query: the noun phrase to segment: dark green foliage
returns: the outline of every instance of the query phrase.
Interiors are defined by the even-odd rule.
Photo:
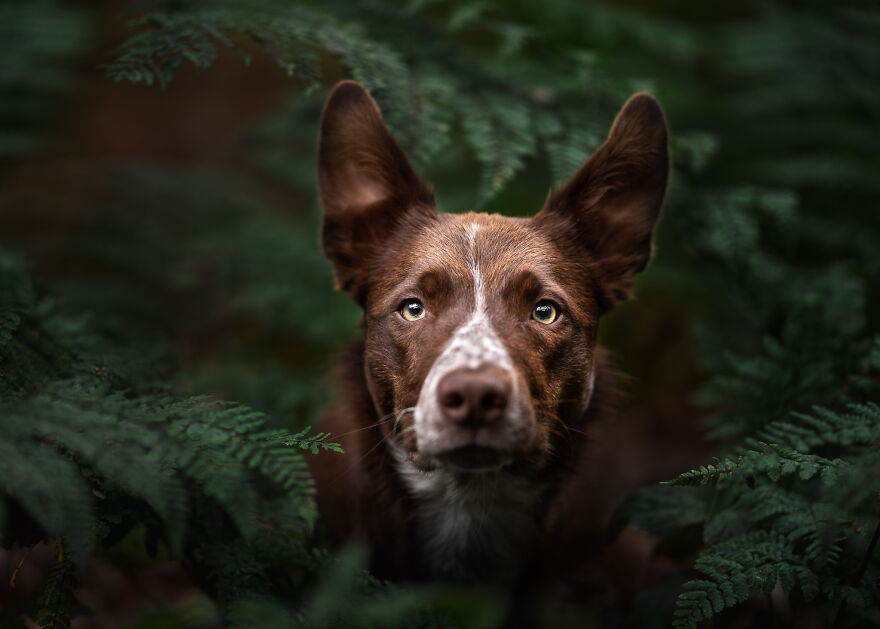
[[[703,538],[708,548],[702,552],[694,567],[700,576],[687,582],[677,608],[675,626],[695,627],[698,622],[755,596],[769,593],[777,586],[803,604],[817,604],[823,601],[849,600],[848,613],[869,617],[877,611],[877,565],[870,555],[869,541],[877,526],[877,494],[880,483],[880,452],[876,451],[880,435],[880,407],[873,403],[851,406],[845,414],[816,408],[811,415],[796,413],[790,421],[772,422],[761,433],[762,441],[749,438],[736,454],[679,476],[662,488],[647,488],[632,497],[617,513],[635,527],[661,535],[703,522]],[[712,486],[714,495],[695,489],[680,486]],[[832,459],[813,453],[830,451],[837,455]]]
[[[703,546],[675,613],[675,626],[692,627],[724,610],[780,588],[795,614],[794,624],[814,619],[827,626],[868,626],[880,620],[879,560],[875,551],[880,511],[880,427],[877,350],[876,298],[880,277],[872,244],[878,233],[871,200],[876,181],[861,170],[877,158],[865,153],[861,140],[877,116],[860,114],[862,101],[876,99],[876,71],[860,72],[876,40],[876,20],[859,9],[821,9],[797,14],[772,6],[755,19],[724,31],[723,67],[740,81],[731,98],[739,115],[760,124],[760,131],[742,123],[743,133],[729,138],[730,162],[739,176],[777,187],[706,191],[694,197],[676,232],[688,237],[692,257],[702,265],[702,280],[723,289],[717,298],[717,315],[698,327],[709,378],[698,397],[713,410],[707,421],[711,436],[721,440],[724,453],[712,463],[678,476],[670,485],[709,486],[702,490],[686,487],[677,499],[673,487],[641,490],[647,495],[660,490],[665,509],[656,516],[649,510],[620,514],[640,528],[674,536],[676,528],[659,530],[657,525],[679,519],[694,527],[692,491],[704,491],[708,510],[702,518]],[[827,87],[815,93],[816,81]]]
[[[365,558],[362,548],[354,547],[337,557],[332,558],[316,553],[316,562],[320,564],[321,577],[309,594],[308,602],[301,610],[293,611],[267,601],[250,601],[240,606],[231,614],[233,627],[279,627],[330,628],[342,626],[364,628],[407,627],[430,629],[465,626],[480,629],[498,626],[502,609],[493,593],[450,588],[413,588],[402,590],[389,583],[378,580],[361,569]]]
[[[239,500],[251,491],[243,481],[242,469],[252,469],[265,475],[290,495],[300,508],[297,520],[309,520],[306,497],[308,484],[301,455],[287,445],[335,447],[325,442],[326,434],[307,438],[303,432],[294,435],[263,429],[264,415],[239,406],[205,398],[183,398],[158,390],[136,391],[103,365],[86,362],[58,344],[51,349],[63,360],[55,377],[35,391],[22,391],[6,384],[1,391],[6,477],[15,479],[7,487],[35,517],[42,518],[45,530],[54,534],[66,530],[69,546],[84,551],[90,526],[84,518],[81,528],[61,525],[65,513],[76,521],[92,509],[79,503],[78,492],[71,485],[82,482],[76,464],[84,465],[155,507],[168,528],[180,534],[187,507],[183,479],[202,485],[223,506],[234,496]],[[58,314],[36,306],[44,311],[37,320],[27,308],[17,313],[18,324],[0,353],[4,365],[19,365],[35,359],[43,349],[30,343],[35,338],[44,346],[55,342],[47,331],[58,325]],[[17,267],[4,274],[4,287],[8,293],[26,293],[30,278]],[[236,508],[232,514],[245,531],[251,528],[251,513]],[[66,496],[75,501],[68,509],[61,506]],[[112,456],[106,456],[106,444],[113,444]],[[155,475],[144,477],[143,470],[152,470]],[[26,480],[34,486],[20,485]]]
[[[76,79],[71,67],[91,30],[87,16],[82,9],[66,6],[54,0],[36,0],[27,3],[8,2],[0,5],[0,58],[8,60],[0,69],[0,167],[5,167],[14,160],[35,152],[45,140],[47,122],[51,122],[61,114],[63,101],[76,87]]]
[[[715,409],[708,419],[711,436],[725,441],[732,453],[676,478],[671,484],[712,486],[711,508],[702,526],[705,547],[694,567],[701,574],[686,584],[676,612],[677,626],[692,626],[724,609],[779,587],[803,610],[812,610],[830,624],[835,617],[840,624],[876,621],[878,613],[877,577],[879,564],[870,542],[880,516],[877,499],[880,489],[878,439],[878,366],[876,360],[876,325],[866,317],[866,298],[878,285],[874,254],[860,244],[861,234],[851,229],[847,242],[838,241],[842,226],[832,227],[827,217],[809,214],[810,205],[786,193],[745,189],[728,194],[722,204],[707,195],[705,208],[692,224],[695,252],[715,284],[728,287],[713,328],[703,327],[699,332],[711,358],[706,364],[711,377],[700,393],[700,400]],[[692,512],[688,496],[680,497],[681,514]],[[823,177],[809,183],[833,188],[834,182]]]
[[[322,53],[337,54],[358,80],[374,83],[386,77],[399,77],[406,69],[393,52],[386,47],[365,37],[357,26],[339,21],[323,11],[285,5],[270,0],[253,3],[222,2],[207,10],[197,6],[192,11],[152,13],[140,19],[137,25],[147,29],[126,42],[117,60],[105,65],[109,76],[116,81],[124,80],[165,86],[174,76],[182,62],[189,61],[201,69],[209,68],[215,61],[217,44],[234,48],[248,60],[248,56],[230,36],[234,34],[249,36],[261,43],[289,76],[295,76],[305,81],[308,89],[315,89],[321,77],[318,56]]]
[[[177,557],[196,542],[214,550],[204,561],[212,565],[219,588],[232,551],[244,556],[283,557],[289,566],[308,563],[308,552],[302,546],[315,514],[302,451],[341,450],[327,435],[266,429],[264,415],[242,406],[206,397],[185,397],[155,386],[139,388],[100,363],[90,362],[59,342],[51,331],[63,328],[71,315],[52,306],[46,298],[37,298],[24,263],[4,250],[4,267],[0,282],[4,294],[23,297],[10,301],[8,331],[0,351],[0,435],[0,484],[8,508],[13,503],[37,525],[35,539],[2,538],[4,547],[14,543],[32,544],[39,538],[64,540],[58,566],[51,571],[38,617],[42,627],[67,627],[73,614],[71,585],[73,561],[84,558],[97,546],[109,547],[137,525],[146,524],[147,551],[154,553],[159,540]],[[225,546],[230,537],[242,539],[239,548]],[[259,556],[259,548],[269,536],[275,541]],[[72,347],[92,337],[87,336],[67,339]],[[250,591],[237,572],[236,589]],[[290,549],[280,554],[279,541]],[[23,377],[38,372],[43,379]]]
[[[819,580],[809,571],[797,564],[798,558],[791,553],[788,545],[779,538],[761,531],[737,537],[714,546],[711,551],[703,553],[695,565],[696,569],[707,576],[709,580],[691,580],[684,585],[685,592],[680,595],[673,625],[695,627],[698,622],[721,612],[724,608],[738,604],[760,594],[769,594],[779,579],[787,592],[794,591],[796,583],[805,594],[814,594]]]
[[[40,610],[35,620],[42,629],[69,629],[72,619],[84,611],[71,590],[75,587],[74,564],[70,557],[65,555],[60,539],[58,544],[59,554],[58,560],[48,573],[46,583],[39,601]]]
[[[289,446],[297,446],[303,450],[307,450],[314,454],[318,453],[319,449],[325,449],[341,453],[343,452],[339,444],[328,442],[327,439],[331,437],[330,433],[317,433],[313,435],[307,435],[310,427],[308,427],[295,434],[288,435],[284,441],[284,445]]]
[[[759,433],[763,440],[747,439],[737,454],[684,474],[669,483],[673,485],[711,485],[715,491],[713,512],[705,519],[704,538],[708,545],[694,566],[703,576],[687,583],[678,606],[676,625],[694,627],[699,621],[758,594],[770,592],[778,583],[788,595],[798,595],[804,603],[847,600],[850,615],[876,614],[878,566],[871,555],[870,538],[877,527],[878,491],[880,484],[880,407],[873,403],[851,406],[844,414],[818,408],[810,415],[795,412],[790,420],[770,423]],[[680,496],[678,509],[690,509]],[[814,452],[835,452],[832,459]]]
[[[436,8],[413,2],[404,12],[393,2],[375,2],[355,8],[346,2],[299,3],[294,7],[272,0],[245,3],[223,0],[206,9],[197,3],[187,9],[149,14],[138,22],[139,33],[128,40],[105,69],[114,80],[166,84],[185,60],[203,69],[213,63],[218,45],[233,47],[246,55],[244,37],[254,40],[291,75],[301,80],[309,92],[322,82],[320,59],[330,56],[339,59],[348,76],[364,83],[378,99],[396,136],[420,167],[450,148],[451,131],[460,129],[459,138],[470,148],[480,167],[477,196],[468,203],[483,207],[533,158],[545,155],[553,184],[562,184],[604,138],[608,120],[597,119],[598,101],[620,104],[630,88],[597,81],[590,92],[571,82],[572,71],[592,62],[586,51],[568,50],[559,59],[541,48],[532,27],[497,17],[504,9],[484,4],[461,3],[433,16]],[[450,38],[474,28],[485,31],[493,54],[480,55],[480,64],[471,63],[472,49],[450,45]],[[533,87],[510,77],[513,69],[524,77],[539,79]],[[594,5],[610,22],[624,22],[622,17]],[[411,46],[414,33],[419,37],[419,46]]]
[[[609,529],[609,537],[615,537],[626,524],[650,533],[659,534],[696,524],[700,524],[708,517],[710,504],[707,493],[698,489],[675,487],[666,488],[648,487],[630,494],[615,512],[615,518]]]

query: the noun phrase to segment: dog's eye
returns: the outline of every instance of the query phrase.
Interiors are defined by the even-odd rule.
[[[534,320],[544,324],[549,324],[554,322],[558,316],[558,312],[556,306],[551,302],[543,300],[536,304],[531,316]]]
[[[426,311],[424,306],[418,299],[409,299],[404,301],[400,309],[400,312],[404,319],[408,321],[415,321],[424,318]]]

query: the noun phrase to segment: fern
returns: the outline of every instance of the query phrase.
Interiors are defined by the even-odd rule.
[[[796,474],[801,480],[809,480],[818,473],[826,486],[833,486],[840,471],[845,470],[848,465],[846,461],[839,459],[830,460],[817,455],[806,454],[775,445],[751,440],[750,445],[753,449],[745,450],[742,455],[735,457],[728,457],[723,460],[716,459],[716,463],[687,472],[666,483],[674,485],[714,485],[730,477],[738,476],[749,477],[755,474],[764,474],[774,482],[787,475]]]
[[[311,427],[307,427],[302,430],[294,434],[286,436],[284,444],[288,446],[294,446],[312,453],[317,454],[320,449],[342,453],[342,447],[337,443],[326,441],[331,436],[330,433],[320,432],[313,435],[307,435]]]
[[[759,531],[736,537],[713,547],[710,551],[704,552],[696,562],[695,569],[707,577],[690,581],[684,585],[684,592],[679,596],[673,626],[695,628],[699,622],[759,594],[768,594],[780,582],[787,593],[799,589],[808,601],[818,592],[819,579],[802,564],[783,537],[764,531]]]
[[[48,572],[46,581],[39,603],[40,611],[35,619],[41,629],[70,629],[71,621],[82,612],[82,606],[73,594],[76,583],[74,572],[75,565],[69,556],[65,554],[61,541],[58,540],[58,557],[57,561]]]
[[[152,13],[138,20],[136,26],[144,30],[124,43],[116,60],[104,66],[112,80],[167,85],[183,61],[189,61],[202,70],[215,62],[217,44],[235,49],[248,61],[248,55],[232,36],[234,32],[257,38],[288,74],[304,80],[308,89],[315,89],[321,76],[318,54],[325,51],[340,56],[343,63],[350,67],[355,78],[380,88],[386,77],[400,77],[406,70],[393,52],[379,43],[366,38],[356,26],[343,23],[322,12],[303,7],[282,7],[278,4],[266,1],[244,5],[228,2],[226,8],[178,13]]]
[[[696,626],[699,622],[778,586],[799,613],[809,610],[825,624],[876,620],[878,607],[876,546],[878,473],[878,397],[875,329],[867,318],[866,289],[877,277],[855,269],[871,269],[873,253],[833,239],[827,222],[807,216],[808,200],[777,190],[741,188],[721,196],[707,192],[705,212],[683,221],[698,233],[692,250],[711,272],[712,282],[727,288],[714,329],[700,329],[700,339],[708,349],[706,367],[711,376],[699,399],[712,409],[708,422],[711,437],[726,440],[727,454],[672,480],[667,488],[703,488],[712,507],[703,520],[703,548],[675,612],[677,626]],[[690,503],[671,493],[662,518],[643,512],[632,515],[632,523],[647,529],[657,521],[675,520]],[[816,265],[820,249],[828,263]],[[816,186],[829,185],[824,177]]]
[[[839,413],[820,407],[813,407],[813,414],[800,413],[796,412],[792,414],[792,421],[775,422],[767,425],[760,433],[761,438],[796,450],[805,451],[833,446],[869,446],[880,440],[880,406],[872,401],[865,404],[849,404],[846,413]]]
[[[560,63],[553,78],[561,88],[546,88],[547,72],[531,90],[505,80],[504,63],[485,67],[474,66],[444,39],[471,24],[473,5],[468,2],[453,8],[441,27],[418,20],[419,6],[402,13],[392,6],[377,2],[356,11],[341,3],[334,16],[306,5],[290,8],[266,0],[245,6],[230,0],[219,4],[220,8],[156,12],[143,17],[134,26],[137,32],[124,43],[114,59],[103,66],[112,80],[167,84],[185,60],[204,70],[215,61],[217,46],[232,48],[249,58],[242,37],[252,38],[309,92],[325,82],[320,70],[323,57],[334,57],[346,68],[348,75],[369,87],[389,115],[389,124],[420,167],[448,146],[454,121],[459,121],[463,138],[481,167],[475,206],[484,208],[524,167],[527,161],[542,152],[549,157],[554,184],[573,174],[579,160],[601,141],[600,126],[586,115],[582,94],[568,94],[568,66]],[[528,28],[509,20],[495,19],[478,23],[500,41],[501,61],[523,48],[529,39]],[[394,38],[417,31],[422,43],[418,49],[393,47]],[[351,21],[336,15],[358,17]],[[409,34],[399,44],[408,44]]]
[[[5,468],[11,481],[6,488],[50,535],[66,531],[74,553],[88,552],[90,500],[83,502],[84,489],[78,469],[68,461],[68,456],[97,473],[106,485],[116,486],[149,504],[161,518],[173,549],[180,549],[189,509],[183,482],[193,481],[224,508],[245,536],[254,531],[258,498],[242,473],[248,469],[260,472],[289,494],[298,520],[308,524],[314,515],[308,499],[310,487],[302,456],[284,445],[287,434],[262,430],[262,416],[236,406],[207,402],[199,398],[179,400],[160,394],[140,395],[131,399],[132,391],[111,392],[93,382],[79,380],[63,381],[23,407],[5,407],[4,425],[7,429]],[[74,528],[66,521],[79,523]],[[27,479],[28,485],[15,479]]]
[[[342,450],[325,432],[310,436],[307,429],[294,433],[266,428],[266,415],[243,406],[206,397],[186,397],[155,387],[140,389],[111,371],[63,349],[47,331],[67,315],[52,308],[40,306],[22,262],[4,251],[4,260],[17,260],[0,279],[0,287],[5,294],[26,295],[15,303],[20,322],[0,349],[0,365],[24,365],[53,356],[60,358],[53,373],[28,392],[6,377],[0,383],[0,496],[17,504],[35,523],[38,537],[65,539],[59,566],[52,570],[39,616],[42,626],[66,627],[74,614],[69,579],[75,564],[100,544],[112,544],[149,512],[155,517],[146,519],[150,535],[164,541],[174,556],[181,556],[197,535],[206,540],[239,536],[244,542],[240,552],[250,553],[249,545],[274,532],[275,553],[281,541],[289,539],[289,566],[307,554],[301,543],[314,520],[313,489],[301,451]],[[221,526],[212,533],[199,530],[207,512],[215,526],[229,521],[233,528]],[[11,512],[4,508],[0,531],[20,530],[5,520]],[[4,535],[0,542],[7,547],[16,542],[33,543]]]
[[[800,595],[805,604],[820,598],[827,600],[853,600],[849,613],[865,613],[879,602],[872,584],[873,577],[852,576],[852,553],[864,553],[861,565],[873,575],[878,567],[872,556],[876,541],[868,542],[870,531],[877,526],[876,498],[880,489],[880,453],[876,448],[878,436],[878,408],[876,403],[853,404],[845,414],[817,407],[812,414],[794,413],[790,421],[772,422],[760,433],[775,443],[749,439],[737,455],[683,474],[666,484],[674,485],[711,485],[719,495],[715,502],[725,507],[717,516],[726,519],[741,517],[738,526],[726,525],[722,534],[709,518],[703,535],[709,545],[693,566],[702,576],[686,583],[676,608],[676,626],[695,627],[698,622],[761,593],[768,593],[778,584],[788,595]],[[841,456],[830,459],[809,451],[845,448]],[[843,572],[839,565],[846,552],[851,556]]]

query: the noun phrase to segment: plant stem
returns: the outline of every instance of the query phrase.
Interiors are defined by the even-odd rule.
[[[868,565],[880,538],[880,520],[877,525],[864,557],[857,573],[856,580],[854,584],[855,588],[859,586],[864,575],[867,570]]]

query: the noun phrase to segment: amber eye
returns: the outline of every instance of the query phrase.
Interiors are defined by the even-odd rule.
[[[408,299],[401,304],[400,312],[404,319],[408,321],[415,321],[424,318],[426,313],[424,305],[417,299]]]
[[[558,312],[556,306],[551,302],[543,300],[538,302],[533,310],[531,317],[534,320],[544,324],[549,324],[554,322],[558,316]]]

